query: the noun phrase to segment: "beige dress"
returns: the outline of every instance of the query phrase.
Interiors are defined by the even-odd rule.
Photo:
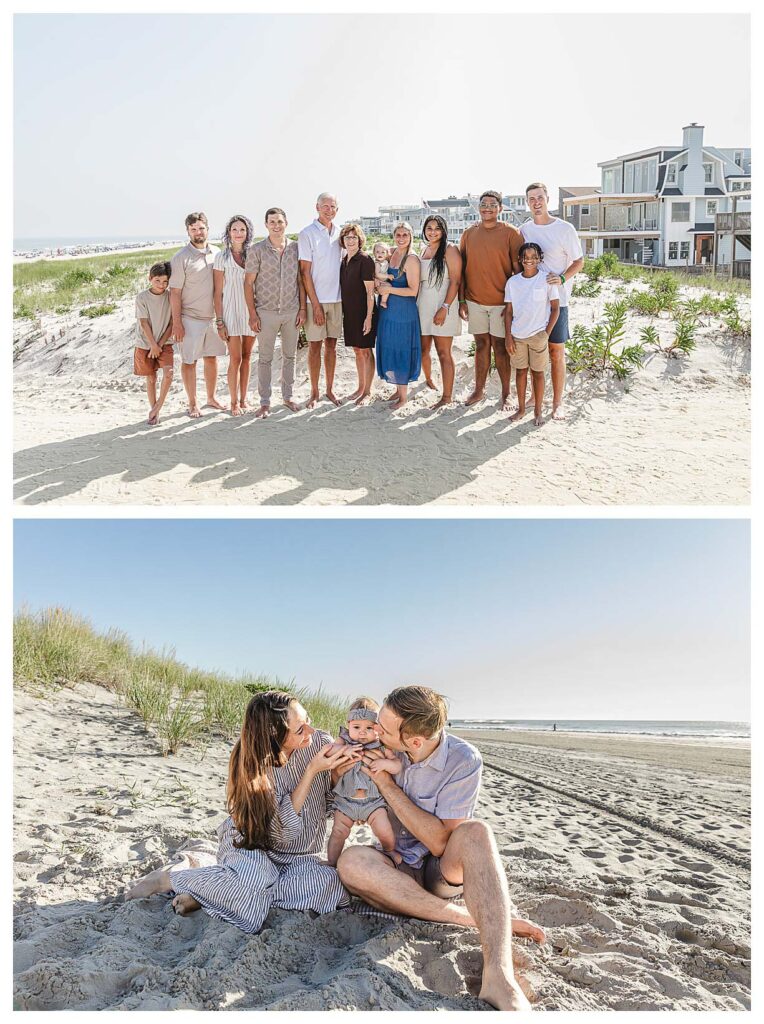
[[[445,300],[449,285],[449,273],[446,265],[442,282],[439,287],[435,286],[434,276],[431,284],[430,275],[431,259],[421,259],[421,277],[420,288],[417,300],[422,335],[427,335],[441,337],[451,337],[461,335],[461,321],[458,314],[458,298],[452,303],[444,324],[440,327],[434,324],[433,317]]]

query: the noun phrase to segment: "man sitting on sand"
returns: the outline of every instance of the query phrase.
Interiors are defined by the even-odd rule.
[[[171,269],[169,262],[160,262],[151,267],[149,273],[149,288],[140,292],[136,297],[137,336],[134,353],[134,374],[146,378],[146,389],[150,407],[147,424],[154,426],[159,422],[159,414],[172,382],[174,354],[170,337],[172,330],[171,311],[167,291]],[[157,375],[159,368],[163,373],[159,396],[156,391]]]
[[[544,942],[544,930],[528,921],[513,919],[506,878],[490,826],[472,817],[478,796],[483,761],[476,747],[444,731],[448,711],[443,697],[425,686],[398,687],[387,696],[378,716],[377,731],[384,746],[401,754],[398,762],[385,757],[380,751],[366,750],[362,758],[388,807],[396,838],[395,853],[400,856],[400,864],[383,852],[365,845],[344,849],[336,868],[346,889],[379,909],[425,920],[476,927],[480,934],[484,960],[480,998],[501,1010],[531,1009],[514,976],[511,951],[511,934]],[[466,907],[452,902],[462,894]]]
[[[182,377],[188,400],[188,415],[195,419],[201,416],[196,397],[196,364],[199,358],[203,358],[208,407],[220,410],[226,409],[215,397],[217,377],[217,357],[226,354],[226,347],[215,327],[213,270],[214,256],[220,250],[208,244],[208,221],[204,212],[192,212],[184,219],[190,242],[175,254],[171,259],[170,300],[172,309],[173,337],[179,344],[182,363]]]

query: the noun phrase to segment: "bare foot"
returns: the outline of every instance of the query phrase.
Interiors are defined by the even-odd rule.
[[[370,393],[366,392],[361,394],[356,400],[355,404],[360,407],[369,405],[371,401],[371,397]]]
[[[502,396],[498,403],[498,407],[500,411],[507,411],[509,408],[509,396]]]
[[[397,399],[390,407],[392,412],[399,411],[403,406],[407,404],[407,400]]]
[[[534,425],[538,427],[543,424],[543,415],[540,413],[534,413]]]
[[[529,1011],[533,1008],[515,978],[507,979],[503,978],[487,979],[484,972],[483,982],[478,998],[487,1002],[498,1010],[507,1011]]]
[[[564,407],[561,404],[553,408],[552,417],[553,420],[566,420],[566,415]]]
[[[261,405],[256,412],[255,415],[256,418],[266,418],[270,413],[270,406],[266,405]]]
[[[311,393],[308,400],[306,404],[306,409],[311,409],[315,408],[319,399],[319,395],[316,393]]]
[[[516,918],[512,918],[512,932],[513,936],[527,938],[531,939],[539,944],[543,944],[546,940],[546,936],[543,928],[528,920]]]
[[[523,418],[526,414],[525,409],[518,409],[509,417],[510,422],[518,421]]]
[[[194,897],[189,894],[179,894],[173,899],[172,904],[175,913],[181,916],[185,916],[200,909],[201,905]]]
[[[152,409],[149,414],[147,421],[147,425],[153,426],[158,423],[158,416]]]
[[[433,382],[431,378],[426,378],[425,383],[427,387],[428,388],[432,390],[437,390],[435,383]]]
[[[362,396],[363,392],[362,388],[357,388],[353,393],[348,396],[346,400],[350,402],[355,402]]]
[[[230,411],[232,416],[242,416],[242,411],[241,406],[238,404],[233,404]]]
[[[125,895],[125,901],[146,898],[158,893],[168,892],[172,891],[172,885],[169,871],[163,868],[159,868],[151,872],[132,887]]]
[[[249,412],[251,407],[246,399],[241,399],[239,404],[243,414],[244,413]]]
[[[475,404],[480,401],[484,398],[484,391],[475,391],[469,396],[465,402],[465,406],[470,406]]]
[[[191,418],[201,418],[202,414],[198,406],[194,405],[187,409],[187,415]]]
[[[282,404],[291,411],[295,412],[299,411],[299,405],[293,401],[285,399]]]
[[[327,390],[325,397],[330,401],[336,406],[340,406],[342,404],[342,400],[337,398],[332,391]]]
[[[207,400],[204,408],[213,408],[222,411],[227,411],[227,407],[220,403],[215,397]]]
[[[436,410],[442,408],[453,405],[454,403],[452,396],[448,396],[444,395],[431,409]]]

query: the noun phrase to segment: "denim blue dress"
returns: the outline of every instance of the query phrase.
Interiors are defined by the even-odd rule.
[[[378,307],[377,348],[377,371],[379,377],[394,385],[406,385],[418,379],[421,372],[421,335],[416,296],[396,296],[395,289],[408,287],[406,273],[397,268],[390,268],[388,272],[395,278],[390,282],[393,290],[388,294],[388,307]]]

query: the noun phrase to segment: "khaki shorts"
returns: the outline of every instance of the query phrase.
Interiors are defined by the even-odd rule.
[[[150,351],[136,346],[134,352],[134,374],[140,376],[154,376],[159,369],[172,369],[174,360],[172,344],[165,344],[161,349],[159,358],[151,357]]]
[[[312,304],[308,301],[307,308],[307,320],[305,325],[306,337],[309,342],[322,341],[328,338],[339,339],[342,335],[342,303],[339,301],[331,303],[321,303],[325,316],[325,322],[323,326],[318,326],[314,324]]]
[[[544,372],[548,367],[550,362],[548,346],[548,336],[544,330],[526,339],[515,339],[515,353],[510,355],[511,367],[516,370],[527,369],[530,364],[530,369],[535,372]]]
[[[425,890],[439,898],[446,900],[455,898],[461,895],[463,891],[463,885],[454,885],[445,879],[440,868],[440,859],[431,854],[426,856],[421,866],[416,868],[403,862],[397,865],[397,869],[412,878]]]
[[[225,344],[218,334],[213,320],[208,321],[182,316],[182,322],[185,334],[180,346],[181,359],[184,364],[195,364],[199,358],[209,356],[223,356],[228,352]]]
[[[505,305],[483,305],[467,299],[468,313],[468,329],[471,334],[489,334],[494,337],[504,338],[505,334],[504,313]]]

